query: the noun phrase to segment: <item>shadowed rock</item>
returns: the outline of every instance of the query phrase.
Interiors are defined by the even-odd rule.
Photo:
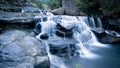
[[[103,30],[100,29],[96,30],[98,29],[94,30],[93,31],[97,37],[100,42],[103,43],[108,43],[106,44],[113,43],[120,43],[120,36],[117,32],[113,31],[108,31],[101,29]]]

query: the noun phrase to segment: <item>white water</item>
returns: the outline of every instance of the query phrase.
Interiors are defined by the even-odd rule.
[[[47,42],[48,41],[44,41],[44,42],[46,46],[46,50],[48,54],[51,66],[49,67],[52,68],[59,67],[60,68],[67,68],[64,63],[62,58],[59,57],[55,55],[52,55],[50,52],[49,46]],[[56,67],[54,67],[54,66],[55,66]]]
[[[102,23],[100,18],[97,18],[98,28],[101,28],[102,27]]]
[[[45,34],[45,33],[49,35],[50,36],[55,34],[56,24],[54,21],[47,21],[45,22],[40,22],[41,27],[42,25],[41,29],[41,33],[35,37],[37,37],[37,39],[40,39],[40,35]]]
[[[96,22],[93,17],[80,16],[76,17],[80,20],[85,22],[89,28],[101,28],[102,27],[102,23],[100,17],[99,19],[98,17]]]
[[[48,21],[44,22],[40,22],[40,23],[42,27],[41,30],[43,31],[36,37],[39,38],[39,36],[43,33],[47,33],[50,37],[52,33],[53,35],[54,33],[54,32],[56,29],[56,23],[60,23],[61,25],[62,26],[67,29],[73,29],[74,34],[73,37],[80,43],[76,43],[76,45],[78,49],[77,51],[80,53],[80,57],[86,57],[93,58],[98,57],[98,56],[92,53],[88,50],[86,48],[84,45],[85,44],[99,44],[99,43],[96,38],[92,31],[91,32],[91,28],[96,28],[94,19],[92,18],[90,18],[90,22],[89,22],[87,17],[82,17],[78,16],[80,17],[72,16],[65,16],[61,15],[63,16],[51,16],[47,18],[49,18]],[[56,66],[59,68],[67,68],[67,66],[65,64],[63,59],[55,55],[52,55],[49,50],[49,46],[46,40],[45,42],[47,49],[48,57],[49,55],[51,65]],[[101,24],[100,19],[98,19],[98,24],[100,21],[100,24],[97,26],[101,27]],[[53,68],[55,67],[50,67]]]

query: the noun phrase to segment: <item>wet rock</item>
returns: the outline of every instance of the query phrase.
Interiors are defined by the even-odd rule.
[[[49,38],[47,33],[40,35],[40,38],[44,40],[47,40]]]
[[[120,32],[120,23],[119,19],[109,18],[104,18],[102,19],[104,27],[103,28],[107,30],[110,30]]]
[[[2,33],[3,28],[0,28],[0,33]]]
[[[34,65],[39,64],[39,66],[49,67],[49,60],[47,54],[45,45],[41,42],[36,39],[36,38],[31,35],[30,36],[30,31],[20,30],[8,30],[4,31],[1,35],[0,33],[0,55],[1,57],[0,62],[0,66],[2,65],[3,68],[8,68],[6,67],[13,68],[21,68],[19,67],[26,68],[34,68]],[[41,61],[39,61],[38,57],[42,58],[41,59]],[[47,64],[44,64],[45,63]]]
[[[72,29],[67,29],[63,27],[59,24],[58,23],[56,27],[57,27],[56,35],[61,37],[72,38],[73,34],[73,33]]]
[[[37,36],[41,31],[41,27],[40,23],[38,23],[35,25],[34,32]]]
[[[120,34],[116,33],[118,32],[112,31],[103,30],[100,32],[93,30],[93,31],[97,37],[100,42],[103,43],[109,44],[114,43],[120,43]]]
[[[51,36],[48,40],[50,51],[51,54],[56,55],[62,57],[64,57],[73,56],[75,53],[76,48],[74,47],[76,47],[75,44],[78,43],[74,38],[70,39],[64,38],[65,39],[58,37],[52,37],[51,39]]]
[[[51,44],[49,45],[50,46],[50,52],[51,52],[51,54],[60,56],[60,57],[74,56],[75,53],[75,45],[72,44],[69,44],[69,45],[63,44],[63,45],[54,45],[54,44]],[[63,46],[63,47],[59,47],[59,46]],[[66,45],[66,46],[65,45]]]
[[[49,68],[50,66],[50,62],[48,62],[48,57],[46,56],[40,57],[42,56],[36,56],[36,61],[37,61],[34,67],[35,68]]]

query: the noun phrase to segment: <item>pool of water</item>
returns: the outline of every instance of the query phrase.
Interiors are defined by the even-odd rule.
[[[115,45],[109,44],[101,44],[97,45],[96,44],[92,45],[86,46],[86,50],[83,51],[87,51],[79,54],[78,54],[72,58],[66,61],[64,61],[67,68],[120,68],[120,44],[115,44],[117,45],[113,44]]]

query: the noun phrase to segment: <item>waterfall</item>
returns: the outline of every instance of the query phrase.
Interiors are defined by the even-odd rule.
[[[102,28],[102,23],[100,18],[97,18],[98,27],[101,28]]]
[[[88,26],[89,27],[92,29],[93,28],[101,28],[102,27],[102,23],[100,18],[96,18],[83,16],[78,16],[77,18],[80,20],[85,22]]]
[[[89,20],[87,17],[83,16],[75,17],[77,16],[67,16],[63,15],[58,18],[61,18],[61,23],[60,23],[64,28],[69,29],[73,28],[73,29],[75,36],[78,35],[77,38],[81,39],[82,42],[91,42],[89,41],[96,43],[97,41],[96,37],[95,36],[91,30],[92,27],[89,25],[88,27],[88,24],[91,23],[90,21],[89,23]],[[95,22],[93,18],[89,18],[91,19],[92,23],[92,26],[93,24],[95,29]]]
[[[38,39],[40,39],[40,36],[43,34],[48,34],[50,36],[54,34],[55,34],[56,24],[54,21],[48,21],[44,22],[40,22],[41,27],[42,25],[41,29],[41,33],[35,37]]]
[[[46,14],[46,15],[50,16],[54,16],[54,14],[52,14],[52,13],[47,11]]]
[[[46,50],[48,54],[51,66],[49,67],[52,68],[56,68],[56,67],[53,66],[57,66],[57,68],[62,68],[67,68],[61,58],[55,55],[53,55],[50,53],[50,49],[48,48],[50,48],[47,42],[48,41],[44,41],[44,42],[46,46]]]
[[[95,56],[97,55],[95,55],[88,50],[87,49],[84,45],[89,44],[99,44],[99,43],[96,38],[92,31],[90,30],[93,28],[97,28],[96,24],[94,20],[94,18],[90,18],[90,19],[89,21],[88,17],[82,16],[72,16],[60,15],[62,16],[58,15],[60,16],[48,16],[47,19],[48,17],[47,21],[40,22],[40,23],[42,27],[41,28],[41,33],[39,35],[35,36],[39,39],[40,35],[45,34],[43,33],[47,33],[50,37],[54,37],[53,38],[49,40],[52,40],[54,38],[58,38],[56,37],[60,38],[57,36],[55,36],[55,32],[57,29],[56,25],[59,23],[62,27],[68,30],[72,30],[73,32],[73,38],[70,39],[73,39],[74,37],[75,41],[76,39],[78,43],[73,42],[71,43],[75,43],[76,49],[77,47],[76,52],[77,50],[80,54],[80,56],[82,56],[86,55],[90,57],[91,55],[91,57]],[[64,59],[56,55],[51,54],[50,52],[50,48],[49,44],[47,40],[43,40],[46,46],[46,50],[50,59],[50,61],[51,65],[56,66],[59,68],[67,68],[64,62]],[[57,44],[61,44],[61,42],[57,41],[53,40],[55,41],[51,41],[54,43],[56,42]],[[99,17],[97,20],[98,23],[101,23]],[[64,37],[64,40],[62,37],[61,40],[63,41],[67,39],[67,38]],[[97,24],[100,25],[97,27],[101,27],[101,24]],[[67,43],[69,43],[68,39],[66,42]],[[70,49],[66,50],[69,51],[70,51]],[[50,67],[53,68],[55,67]],[[62,44],[64,44],[63,42]],[[59,45],[58,46],[59,48]]]

